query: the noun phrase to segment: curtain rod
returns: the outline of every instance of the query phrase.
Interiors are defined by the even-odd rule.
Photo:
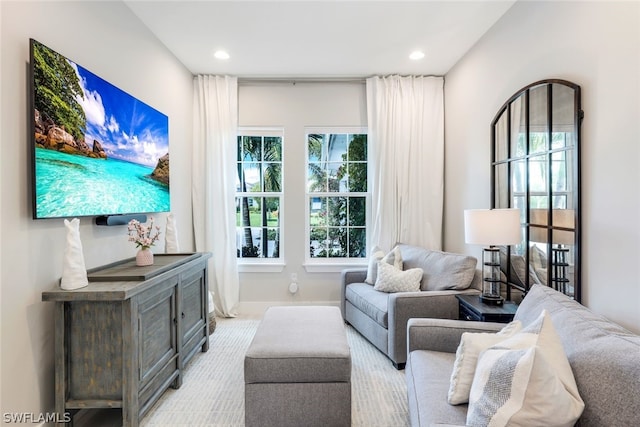
[[[294,85],[298,83],[355,83],[366,84],[366,77],[305,77],[298,78],[292,77],[254,78],[248,77],[244,78],[242,77],[238,77],[238,85],[248,84],[246,85],[255,84],[275,83],[290,84]]]
[[[371,77],[377,77],[374,75],[370,76],[356,77],[275,77],[238,77],[238,84],[241,85],[262,84],[273,83],[290,84],[294,85],[298,83],[354,83],[365,84],[367,79]],[[444,78],[444,76],[436,75],[418,75],[418,77],[440,77]],[[386,76],[378,76],[382,78]]]

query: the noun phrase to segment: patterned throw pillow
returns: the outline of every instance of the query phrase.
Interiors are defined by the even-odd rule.
[[[391,293],[398,292],[414,292],[420,290],[420,282],[424,271],[420,268],[416,268],[405,271],[400,270],[392,265],[388,264],[381,260],[378,264],[378,270],[377,279],[374,286],[374,289],[379,291]]]
[[[474,333],[466,332],[462,334],[460,345],[457,348],[453,371],[451,377],[448,395],[448,403],[454,405],[466,403],[469,401],[469,394],[475,373],[477,360],[480,353],[488,348],[509,338],[518,332],[522,329],[522,324],[518,319],[508,324],[497,333]]]
[[[574,426],[584,408],[584,403],[579,395],[573,374],[560,340],[547,312],[544,309],[538,319],[510,338],[486,350],[480,355],[470,393],[466,424],[470,426]]]
[[[403,270],[403,261],[401,252],[399,247],[396,246],[394,249],[385,255],[383,251],[378,246],[374,246],[370,255],[367,274],[365,282],[372,285],[376,283],[378,268],[377,263],[381,261],[394,266],[399,270]]]

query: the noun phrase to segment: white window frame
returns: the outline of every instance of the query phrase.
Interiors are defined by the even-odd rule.
[[[243,126],[237,128],[237,137],[243,136],[280,137],[282,146],[281,147],[282,156],[281,163],[281,191],[278,193],[271,192],[267,193],[260,192],[250,193],[256,197],[280,197],[279,224],[279,232],[280,239],[279,254],[279,258],[237,258],[238,271],[242,273],[247,272],[251,273],[268,272],[278,273],[283,271],[285,266],[284,242],[285,236],[284,218],[285,182],[285,164],[284,159],[285,141],[284,128],[280,127],[248,126]],[[234,197],[241,197],[241,193],[236,192]],[[236,151],[237,149],[237,138],[236,139]]]
[[[362,193],[345,193],[335,192],[309,193],[307,184],[309,179],[309,157],[308,134],[368,134],[367,128],[358,126],[309,126],[304,128],[305,159],[304,157],[305,173],[305,234],[304,238],[305,256],[304,268],[308,272],[314,273],[339,272],[345,268],[366,266],[368,262],[368,254],[370,249],[371,209],[371,173],[370,152],[369,145],[367,148],[367,191]],[[356,197],[360,196],[365,197],[365,219],[366,256],[362,258],[312,258],[309,253],[308,245],[310,240],[310,198],[317,197],[337,196],[338,195],[344,195],[347,197]]]

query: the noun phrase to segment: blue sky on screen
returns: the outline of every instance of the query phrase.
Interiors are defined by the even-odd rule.
[[[84,92],[84,99],[77,98],[85,113],[87,121],[85,135],[87,144],[92,148],[94,140],[98,140],[109,157],[148,166],[155,167],[159,158],[168,153],[168,117],[146,104],[102,79],[74,62],[69,62],[80,78],[80,84]]]

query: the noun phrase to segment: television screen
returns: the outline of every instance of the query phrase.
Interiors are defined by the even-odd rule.
[[[34,219],[86,216],[96,216],[138,213],[164,212],[170,210],[168,117],[32,38],[30,45],[32,83],[33,129],[33,215]]]

